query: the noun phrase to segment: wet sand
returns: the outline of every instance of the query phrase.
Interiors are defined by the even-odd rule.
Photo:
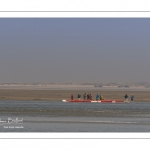
[[[32,89],[34,90],[12,89],[0,89],[0,100],[55,100],[70,99],[70,95],[73,94],[75,99],[76,97],[77,99],[77,95],[80,94],[83,96],[84,93],[89,93],[93,95],[92,99],[95,99],[95,95],[98,94],[102,94],[105,100],[106,99],[124,99],[124,95],[127,94],[128,94],[130,100],[131,93],[132,94],[134,94],[135,98],[134,97],[134,101],[139,102],[150,102],[150,91],[136,91],[118,90],[89,90],[67,90],[38,90]]]

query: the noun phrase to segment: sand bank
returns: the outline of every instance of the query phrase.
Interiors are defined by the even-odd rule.
[[[92,94],[93,98],[91,99],[95,99],[95,95],[98,94],[102,94],[105,99],[124,99],[124,95],[127,94],[128,94],[130,100],[131,93],[132,95],[133,93],[135,97],[135,101],[140,102],[150,102],[150,92],[148,91],[144,91],[128,90],[95,90],[91,89],[77,90],[40,90],[34,90],[14,89],[0,89],[0,100],[55,100],[70,99],[70,95],[73,94],[76,99],[77,97],[77,95],[80,94],[83,96],[84,93],[88,93]]]

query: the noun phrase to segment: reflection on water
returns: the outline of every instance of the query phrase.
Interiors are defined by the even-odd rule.
[[[1,121],[3,120],[7,120],[8,117],[10,117],[14,120],[23,118],[23,124],[18,124],[15,122],[11,122],[11,124],[4,124],[0,123],[0,131],[5,132],[150,132],[150,103],[144,103],[140,102],[136,103],[120,103],[116,104],[110,103],[111,104],[105,103],[64,103],[61,101],[12,101],[0,100],[0,117]]]

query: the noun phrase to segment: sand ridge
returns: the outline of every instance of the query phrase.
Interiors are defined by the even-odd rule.
[[[124,100],[124,95],[128,93],[129,101],[130,99],[131,94],[134,94],[134,101],[139,102],[150,102],[150,92],[148,91],[138,91],[116,90],[92,90],[88,89],[80,90],[43,90],[36,90],[12,89],[0,89],[0,100],[55,100],[70,99],[71,94],[73,94],[75,99],[78,96],[76,95],[81,94],[82,98],[84,93],[88,94],[88,93],[92,94],[92,99],[95,99],[96,94],[101,94],[106,99],[120,99]]]

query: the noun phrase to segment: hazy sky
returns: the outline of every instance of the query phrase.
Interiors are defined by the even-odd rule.
[[[139,18],[135,19],[119,18],[86,18],[71,18],[50,18],[24,19],[14,18],[2,19],[1,17],[0,22],[0,83],[29,83],[40,82],[44,83],[57,82],[61,83],[70,82],[84,83],[85,82],[137,82],[150,81],[150,19],[146,18],[141,19]]]

